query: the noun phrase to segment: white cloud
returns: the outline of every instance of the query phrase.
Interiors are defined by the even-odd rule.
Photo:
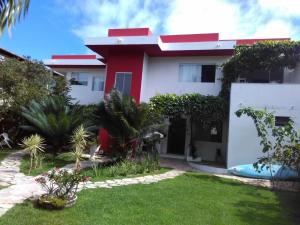
[[[82,38],[94,36],[106,36],[108,28],[149,27],[156,33],[167,33],[171,34],[186,33],[197,33],[218,32],[223,39],[260,37],[286,37],[290,36],[295,39],[300,39],[300,27],[298,23],[300,22],[300,0],[251,0],[247,1],[243,0],[169,0],[63,0],[57,0],[67,13],[74,18],[74,26],[72,30],[75,34]]]
[[[106,35],[109,28],[146,27],[157,28],[161,19],[159,16],[159,11],[152,11],[153,4],[159,3],[159,0],[154,1],[148,0],[143,1],[133,0],[119,0],[115,1],[103,0],[104,1],[94,0],[83,1],[79,0],[74,0],[70,1],[59,1],[59,5],[65,6],[65,10],[71,14],[76,19],[75,23],[77,23],[72,30],[75,34],[82,38],[96,36]],[[69,7],[69,2],[72,7]]]
[[[193,33],[198,32],[202,33],[211,32],[219,32],[221,37],[225,39],[237,38],[264,37],[287,37],[291,36],[300,38],[300,30],[297,26],[292,24],[291,20],[294,18],[300,18],[300,0],[290,0],[288,4],[286,1],[275,0],[241,1],[239,2],[235,1],[213,0],[208,1],[190,0],[176,0],[173,6],[173,9],[165,24],[165,29],[170,33]],[[243,5],[244,2],[249,3]]]

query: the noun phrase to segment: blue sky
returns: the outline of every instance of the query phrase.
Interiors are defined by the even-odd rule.
[[[0,39],[0,46],[21,55],[25,55],[37,59],[49,58],[53,54],[83,54],[88,53],[88,49],[83,45],[83,39],[87,37],[106,36],[108,28],[135,27],[150,27],[155,34],[203,33],[208,32],[219,32],[222,39],[264,37],[291,37],[295,40],[300,40],[300,0],[42,0],[32,0],[27,17],[16,25],[10,37],[6,31]]]

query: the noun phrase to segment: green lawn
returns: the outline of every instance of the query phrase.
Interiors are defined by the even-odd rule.
[[[300,198],[299,194],[286,192],[274,192],[264,189],[246,185],[233,181],[219,178],[202,174],[188,173],[174,179],[162,181],[156,184],[144,185],[133,185],[108,189],[91,189],[82,191],[78,195],[78,202],[74,207],[60,211],[48,211],[35,208],[29,201],[23,204],[17,206],[12,209],[0,219],[0,224],[8,225],[99,225],[103,224],[107,225],[146,224],[152,225],[157,224],[162,225],[166,224],[175,225],[189,225],[193,224],[200,225],[279,225],[299,224],[300,205]]]
[[[30,163],[30,159],[29,155],[25,155],[21,162],[20,169],[21,172],[27,175],[35,176],[41,174],[50,170],[56,167],[62,167],[72,162],[56,159],[57,158],[47,157],[44,159],[43,160],[41,166],[39,166],[36,168],[31,170],[31,173],[29,174]]]
[[[0,147],[0,162],[6,157],[10,154],[16,151],[17,150],[13,150],[8,148],[1,149]]]

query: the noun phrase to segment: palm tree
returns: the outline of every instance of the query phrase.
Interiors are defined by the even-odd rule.
[[[149,107],[146,103],[137,104],[134,99],[130,96],[122,95],[118,90],[112,90],[111,92],[103,102],[101,102],[93,117],[93,123],[107,130],[107,131],[113,140],[113,142],[116,153],[120,153],[123,157],[127,155],[133,150],[137,148],[141,139],[150,129],[152,127],[159,122],[158,117],[151,113]]]
[[[7,26],[10,33],[11,28],[15,25],[15,23],[21,19],[21,16],[25,17],[28,11],[29,7],[30,0],[0,0],[0,35],[2,34],[5,27]]]
[[[46,139],[47,143],[54,147],[53,152],[56,153],[62,150],[68,143],[70,136],[77,127],[84,122],[83,107],[78,105],[68,105],[63,97],[56,96],[52,96],[44,99],[38,102],[33,101],[26,107],[22,107],[22,116],[27,120],[28,124],[20,127],[26,130],[39,134]]]

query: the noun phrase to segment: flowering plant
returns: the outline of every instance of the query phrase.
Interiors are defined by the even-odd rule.
[[[72,171],[71,172],[63,169],[59,169],[57,168],[50,171],[52,172],[46,173],[36,179],[36,183],[37,182],[42,186],[45,191],[46,189],[46,195],[51,196],[62,199],[70,199],[74,197],[77,190],[80,182],[85,182],[91,179],[89,178],[91,177],[84,176],[80,174],[78,170]]]

